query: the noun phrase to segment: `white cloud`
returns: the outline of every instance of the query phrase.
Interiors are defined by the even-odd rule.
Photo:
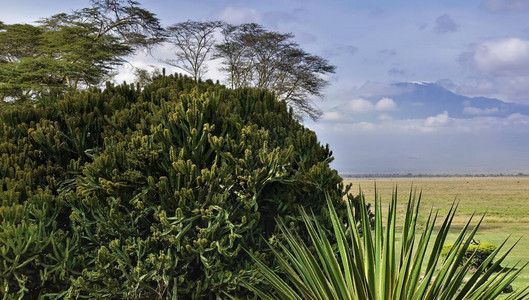
[[[459,93],[469,96],[482,96],[498,98],[506,101],[529,104],[529,97],[527,93],[527,87],[529,83],[529,40],[512,37],[510,38],[493,39],[471,46],[471,51],[461,54],[460,59],[460,63],[468,67],[473,73],[455,90]]]
[[[480,70],[485,72],[508,75],[529,75],[529,41],[516,38],[504,38],[502,39],[492,40],[481,43],[475,49],[471,56],[475,67]]]
[[[499,110],[497,107],[489,108],[483,108],[483,109],[475,107],[469,106],[470,107],[466,107],[463,109],[463,113],[473,115],[490,115],[495,114],[499,112]]]
[[[449,120],[448,112],[446,111],[444,111],[444,112],[435,116],[431,116],[426,119],[425,124],[425,125],[429,126],[442,125],[446,124]]]
[[[394,100],[390,98],[384,97],[377,102],[375,106],[376,110],[381,111],[388,111],[395,110],[397,106]]]
[[[322,120],[327,121],[337,121],[342,119],[343,117],[341,113],[340,112],[332,111],[330,112],[324,112],[321,118]]]
[[[356,113],[364,113],[372,111],[374,108],[373,104],[370,101],[360,98],[350,101],[348,107],[351,112]]]
[[[322,122],[315,123],[318,132],[327,135],[332,135],[343,139],[349,136],[368,132],[374,134],[379,134],[397,136],[433,136],[438,135],[443,138],[448,134],[475,134],[488,135],[519,134],[525,134],[529,133],[529,116],[517,113],[511,115],[507,117],[498,117],[482,115],[476,115],[470,118],[453,118],[449,116],[448,112],[444,112],[424,119],[395,119],[388,115],[384,114],[379,115],[378,117],[368,121],[356,121],[348,116],[344,115],[342,119],[338,120],[322,119]]]
[[[424,126],[425,126],[424,130],[428,131],[433,130],[438,127],[442,127],[446,125],[450,122],[450,119],[447,111],[444,111],[444,112],[435,116],[431,116],[427,118],[424,122]]]
[[[519,120],[528,119],[529,117],[519,113],[515,113],[510,115],[506,118],[509,120]]]
[[[521,130],[529,128],[529,116],[517,113],[516,113],[509,115],[504,123],[508,125],[505,126],[513,127],[519,130]]]

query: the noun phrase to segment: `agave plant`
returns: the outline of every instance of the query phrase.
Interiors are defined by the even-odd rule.
[[[386,226],[384,228],[380,202],[375,195],[375,223],[373,228],[369,225],[364,197],[359,212],[353,212],[348,202],[348,219],[346,224],[340,221],[331,202],[327,199],[336,242],[331,244],[321,225],[302,209],[302,214],[311,244],[306,244],[300,236],[290,231],[282,222],[278,223],[286,238],[286,242],[280,244],[280,249],[271,249],[279,261],[281,276],[256,257],[254,258],[265,281],[272,287],[268,290],[262,290],[254,286],[246,286],[263,299],[385,299],[494,299],[516,278],[525,265],[517,269],[513,268],[500,272],[500,265],[514,246],[510,247],[502,256],[498,255],[506,241],[492,253],[474,273],[470,273],[471,259],[464,263],[464,255],[481,223],[483,216],[471,230],[472,216],[458,235],[448,255],[443,259],[440,255],[457,208],[455,201],[438,231],[433,231],[438,215],[431,210],[420,237],[416,230],[421,196],[411,195],[408,203],[400,241],[396,240],[396,220],[397,194],[395,189],[389,209]],[[509,295],[506,299],[526,299],[529,294],[529,286]],[[357,227],[353,213],[360,213],[362,221]]]

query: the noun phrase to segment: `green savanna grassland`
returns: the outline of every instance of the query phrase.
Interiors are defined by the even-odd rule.
[[[517,262],[519,267],[529,261],[529,177],[512,177],[431,177],[409,178],[345,178],[345,183],[354,185],[351,191],[355,192],[361,189],[365,196],[367,202],[373,203],[374,199],[375,184],[382,204],[387,208],[390,201],[394,187],[398,188],[399,208],[397,215],[397,224],[402,223],[411,188],[419,194],[422,190],[421,206],[423,222],[426,218],[430,210],[439,211],[438,221],[443,219],[455,199],[459,204],[452,228],[451,238],[455,238],[459,230],[475,212],[476,222],[484,213],[486,215],[477,235],[476,239],[483,242],[488,242],[499,245],[509,236],[506,246],[512,245],[519,239],[518,243],[508,256],[503,267],[513,267]],[[525,268],[512,286],[516,289],[529,282],[529,269]]]

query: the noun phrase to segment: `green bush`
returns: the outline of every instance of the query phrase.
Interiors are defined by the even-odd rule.
[[[464,257],[465,258],[462,264],[465,264],[471,258],[471,265],[473,268],[477,268],[481,266],[484,261],[497,249],[497,246],[493,244],[485,242],[481,242],[477,244],[472,244],[466,249]],[[442,258],[446,258],[450,252],[454,244],[450,243],[443,246],[441,253]],[[493,263],[491,262],[488,264],[490,265]]]
[[[191,298],[216,297],[226,291],[243,298],[247,292],[239,286],[242,279],[258,284],[254,263],[243,249],[263,258],[273,258],[263,240],[282,240],[274,219],[280,218],[293,229],[300,227],[299,206],[325,216],[325,194],[329,194],[337,207],[343,207],[344,186],[336,171],[331,169],[332,151],[318,142],[315,133],[301,125],[283,102],[278,102],[268,91],[253,89],[229,90],[210,81],[197,84],[187,77],[167,75],[141,90],[130,85],[108,86],[103,90],[95,89],[29,103],[3,104],[0,108],[0,260],[0,289],[7,298],[99,298],[162,299],[174,297]]]

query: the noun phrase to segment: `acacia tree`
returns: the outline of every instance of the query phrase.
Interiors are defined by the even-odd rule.
[[[258,25],[253,23],[238,25],[225,24],[222,31],[224,41],[216,46],[215,58],[222,58],[222,66],[220,70],[228,73],[228,80],[232,88],[240,88],[252,86],[253,77],[252,68],[254,64],[253,55],[251,49],[252,42],[249,42],[249,38],[257,35]]]
[[[177,23],[167,28],[168,42],[174,46],[175,52],[175,59],[164,60],[165,63],[177,67],[190,74],[197,83],[207,71],[207,67],[206,60],[208,59],[216,41],[215,36],[216,31],[221,27],[223,23],[219,21],[202,22],[187,20],[189,21]]]
[[[224,24],[222,31],[223,39],[222,43],[215,45],[214,58],[223,58],[222,65],[223,65],[220,69],[228,74],[228,81],[232,89],[237,87],[236,84],[243,82],[242,78],[244,78],[243,74],[238,73],[244,69],[248,69],[242,67],[243,62],[242,60],[244,49],[243,44],[237,43],[235,39],[231,38],[233,34],[237,34],[237,26],[229,24]],[[234,66],[240,66],[237,68]]]
[[[94,27],[94,31],[90,33],[93,40],[103,40],[109,44],[118,44],[129,47],[131,51],[141,48],[149,48],[163,41],[164,37],[164,30],[160,25],[157,17],[152,13],[140,7],[139,2],[131,0],[91,0],[93,7],[77,10],[70,14],[62,13],[40,21],[44,24],[50,27],[64,25],[89,24]]]
[[[81,83],[86,86],[96,85],[107,79],[116,66],[121,65],[124,61],[123,57],[131,52],[129,47],[121,44],[117,38],[113,37],[109,37],[104,41],[100,39],[96,40],[92,39],[94,28],[93,24],[78,24],[74,25],[65,25],[61,26],[57,29],[51,29],[44,32],[44,39],[45,43],[42,49],[43,53],[57,65],[53,72],[60,78],[60,82],[70,89],[77,89]]]
[[[37,53],[38,42],[39,36],[42,32],[41,28],[26,24],[18,24],[8,25],[0,21],[0,62],[4,63],[17,61],[19,57],[30,57],[36,55]]]
[[[285,34],[266,30],[260,25],[253,23],[237,25],[225,25],[222,31],[224,37],[222,42],[216,46],[215,57],[222,59],[222,70],[228,74],[228,80],[233,88],[248,87],[266,88],[274,92],[278,101],[284,101],[290,106],[294,108],[298,118],[306,114],[313,119],[317,119],[321,113],[312,103],[310,99],[311,96],[321,97],[321,91],[328,84],[323,75],[335,72],[335,66],[329,64],[327,60],[318,56],[307,53],[296,43],[292,40],[294,36],[289,33]]]
[[[30,81],[23,82],[21,75],[28,64],[22,64],[21,59],[24,58],[32,59],[39,55],[40,38],[43,30],[41,28],[26,24],[14,24],[10,25],[0,22],[0,100],[4,100],[7,94],[15,97],[20,98],[27,94],[27,91],[35,88]]]
[[[60,91],[70,89],[76,89],[81,86],[89,86],[98,84],[107,78],[116,65],[120,65],[123,61],[122,57],[130,52],[128,47],[118,44],[114,38],[114,43],[108,43],[101,40],[93,40],[91,34],[95,28],[91,24],[59,25],[52,28],[44,25],[38,26],[23,24],[14,24],[12,25],[4,25],[4,31],[0,33],[0,46],[3,58],[0,62],[0,94],[5,98],[22,99],[34,97],[52,90]],[[19,43],[25,46],[19,46]]]
[[[227,76],[227,81],[232,88],[242,88],[253,87],[271,90],[275,93],[277,100],[286,102],[290,106],[294,108],[296,115],[300,118],[306,115],[316,120],[322,112],[313,105],[311,97],[321,97],[321,91],[328,84],[323,76],[330,73],[334,73],[335,67],[319,56],[309,54],[293,41],[294,35],[290,33],[281,33],[266,30],[263,26],[253,23],[238,25],[233,25],[217,21],[211,22],[200,22],[188,20],[171,26],[167,29],[169,43],[175,47],[175,59],[164,60],[165,63],[178,67],[191,75],[196,82],[207,72],[207,62],[213,59],[221,59],[221,69]],[[220,42],[215,38],[220,35]]]
[[[149,48],[164,39],[164,31],[155,15],[139,6],[138,2],[127,0],[92,0],[92,7],[75,11],[70,14],[63,13],[41,20],[38,26],[24,24],[0,25],[0,96],[3,101],[7,98],[16,99],[32,98],[54,90],[59,91],[97,85],[109,78],[116,66],[123,64],[126,56],[141,48]]]

